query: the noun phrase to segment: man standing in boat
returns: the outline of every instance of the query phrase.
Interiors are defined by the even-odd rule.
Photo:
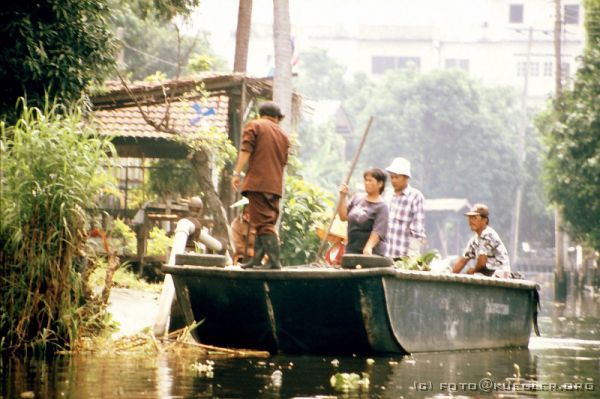
[[[397,156],[386,169],[390,177],[394,192],[389,204],[389,217],[387,237],[388,243],[386,255],[396,260],[406,256],[419,256],[425,237],[424,195],[418,190],[408,184],[411,177],[411,165],[409,160]]]
[[[244,130],[237,162],[233,173],[232,184],[236,190],[241,190],[242,194],[249,199],[248,209],[250,216],[250,222],[255,226],[257,234],[254,247],[254,255],[248,262],[241,264],[242,268],[250,268],[260,265],[265,253],[269,256],[268,267],[272,269],[281,269],[279,241],[276,228],[276,223],[279,216],[279,204],[283,191],[283,172],[288,160],[288,155],[290,144],[289,139],[279,124],[284,117],[279,107],[276,103],[268,101],[262,103],[259,107],[259,114],[260,118],[249,122]],[[244,176],[243,168],[248,165],[247,171]]]
[[[487,206],[481,203],[475,205],[465,214],[468,218],[469,225],[471,229],[475,234],[468,243],[463,255],[455,263],[453,267],[453,273],[460,273],[469,260],[475,259],[475,266],[467,270],[468,274],[480,273],[489,277],[510,278],[511,274],[508,253],[505,246],[496,231],[489,226],[489,210]]]

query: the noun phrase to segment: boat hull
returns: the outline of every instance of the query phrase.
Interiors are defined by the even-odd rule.
[[[317,354],[392,353],[527,346],[531,329],[535,304],[535,284],[526,282],[512,283],[507,280],[497,281],[487,278],[448,276],[437,276],[421,272],[405,272],[392,267],[360,270],[338,270],[313,267],[289,267],[279,271],[237,270],[212,267],[164,266],[162,270],[172,274],[178,299],[188,324],[200,322],[193,335],[199,342],[219,346],[267,350],[273,353],[312,353]]]

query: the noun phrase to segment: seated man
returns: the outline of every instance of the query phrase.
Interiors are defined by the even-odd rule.
[[[509,259],[507,251],[503,243],[495,230],[488,226],[489,220],[489,210],[487,206],[483,204],[475,204],[466,214],[471,229],[475,234],[468,243],[463,255],[457,259],[453,267],[453,273],[460,273],[469,260],[474,259],[476,263],[474,267],[467,270],[468,274],[480,273],[484,275],[502,278],[511,278]]]
[[[196,252],[198,244],[203,244],[206,250],[220,252],[223,250],[223,246],[217,239],[210,235],[207,229],[202,226],[201,220],[203,213],[203,202],[201,198],[197,196],[193,196],[188,203],[188,211],[185,216],[178,221],[176,229],[176,233],[181,232],[185,233],[187,236],[185,247],[185,252],[193,253]]]

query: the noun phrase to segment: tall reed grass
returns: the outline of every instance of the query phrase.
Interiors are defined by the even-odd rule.
[[[109,155],[115,151],[108,140],[99,137],[93,129],[83,123],[80,108],[66,109],[55,104],[48,104],[42,109],[27,107],[26,102],[21,99],[22,115],[15,125],[7,126],[1,121],[0,129],[0,351],[15,351],[20,350],[40,352],[71,348],[82,331],[92,326],[99,317],[98,303],[87,301],[84,295],[81,276],[74,268],[74,262],[84,248],[85,238],[86,209],[93,207],[96,198],[108,181],[105,165],[110,164]]]

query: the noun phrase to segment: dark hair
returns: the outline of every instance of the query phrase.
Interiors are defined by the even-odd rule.
[[[262,116],[269,116],[281,119],[285,118],[284,117],[284,116],[281,112],[279,105],[274,102],[270,101],[264,101],[266,102],[262,102],[259,106],[259,115]]]
[[[378,168],[370,168],[363,173],[363,178],[367,177],[365,176],[370,176],[377,180],[379,182],[383,182],[382,186],[379,191],[381,195],[383,192],[385,188],[387,175],[382,169]]]

